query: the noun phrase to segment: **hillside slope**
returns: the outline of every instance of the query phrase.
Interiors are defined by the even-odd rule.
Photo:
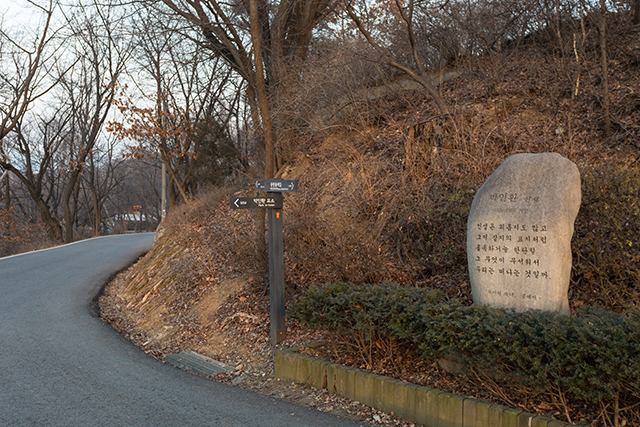
[[[459,76],[441,85],[440,91],[455,113],[446,117],[439,115],[430,99],[419,89],[404,90],[372,101],[363,102],[322,129],[300,134],[296,158],[280,170],[279,177],[299,180],[299,192],[284,196],[285,270],[288,303],[297,299],[312,284],[342,281],[356,284],[392,281],[412,286],[438,288],[467,303],[471,303],[465,249],[466,219],[474,193],[505,157],[518,152],[557,152],[577,163],[583,180],[583,202],[576,224],[573,246],[574,264],[570,293],[571,307],[598,303],[616,311],[640,304],[640,74],[640,29],[619,16],[609,51],[613,134],[603,135],[601,74],[596,42],[587,43],[580,67],[548,46],[532,43],[513,51],[460,64]],[[269,374],[274,359],[268,343],[268,293],[263,259],[255,254],[253,212],[229,210],[228,199],[236,189],[220,189],[176,210],[164,224],[153,250],[137,264],[119,276],[107,289],[101,303],[103,317],[149,353],[156,356],[190,349],[240,368],[233,377]],[[436,388],[464,392],[462,385],[428,367],[413,378]],[[309,331],[291,321],[285,347],[326,338],[322,333]],[[533,402],[522,402],[523,409],[547,413]]]

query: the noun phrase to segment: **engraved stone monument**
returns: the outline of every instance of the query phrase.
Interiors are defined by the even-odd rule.
[[[568,295],[571,267],[571,240],[581,200],[581,186],[578,168],[573,162],[555,153],[517,154],[506,159],[481,187],[473,200],[467,226],[467,249],[470,278],[474,303],[496,307],[512,308],[518,311],[533,309],[569,314]]]

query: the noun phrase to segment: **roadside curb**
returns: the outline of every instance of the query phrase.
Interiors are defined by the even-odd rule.
[[[574,425],[538,415],[528,413],[473,398],[469,398],[362,371],[300,354],[298,348],[275,351],[275,378],[299,383],[326,390],[339,396],[355,400],[387,413],[391,412],[403,419],[432,427],[573,427]]]

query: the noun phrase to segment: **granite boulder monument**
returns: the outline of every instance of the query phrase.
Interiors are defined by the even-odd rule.
[[[571,244],[575,220],[581,203],[581,183],[578,168],[573,162],[556,153],[526,154],[513,155],[506,159],[486,181],[474,197],[467,224],[467,253],[473,299],[475,304],[514,309],[518,311],[537,309],[569,315],[568,290],[572,263]]]

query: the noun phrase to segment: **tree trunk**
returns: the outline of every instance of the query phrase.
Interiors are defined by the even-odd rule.
[[[74,231],[73,229],[75,213],[71,206],[71,199],[78,181],[79,171],[72,172],[66,187],[64,190],[61,205],[62,203],[65,227],[64,243],[70,243],[74,241]]]
[[[250,0],[251,39],[253,44],[256,75],[256,81],[255,83],[257,91],[258,105],[260,112],[265,141],[265,178],[273,178],[276,172],[275,155],[275,149],[272,125],[270,115],[262,58],[262,49],[260,37],[260,24],[258,20],[257,0]]]
[[[91,185],[91,190],[94,212],[94,222],[93,237],[97,237],[102,235],[101,228],[101,209],[102,209],[97,192],[94,185]]]
[[[30,196],[37,206],[42,220],[47,230],[48,235],[55,244],[60,244],[64,243],[62,229],[59,223],[52,213],[49,207],[43,199],[40,189],[31,181],[17,169],[10,164],[4,163],[1,166],[15,175],[26,188]]]
[[[260,24],[258,18],[258,10],[256,0],[250,0],[250,9],[251,35],[254,52],[256,82],[255,83],[258,107],[260,114],[265,145],[264,155],[265,161],[265,169],[264,174],[265,178],[273,178],[276,173],[275,148],[272,123],[271,122],[264,72],[262,54],[262,46],[260,38]],[[257,239],[257,254],[266,260],[267,247],[265,233],[265,225],[266,209],[258,209],[255,215]],[[250,86],[254,82],[249,82]]]
[[[640,24],[640,0],[634,0],[633,20],[633,23],[637,25],[638,24]]]
[[[10,209],[11,205],[10,183],[10,180],[8,172],[5,176],[5,209],[8,210]]]
[[[58,221],[52,216],[48,206],[46,204],[40,197],[36,202],[39,211],[44,224],[47,230],[48,235],[55,244],[64,244],[62,229]]]
[[[605,0],[600,0],[601,8],[601,26],[600,30],[601,36],[601,61],[603,85],[603,96],[605,137],[609,136],[611,132],[610,105],[608,70],[607,50],[606,39],[607,13]]]
[[[166,170],[178,191],[183,198],[185,204],[188,204],[190,200],[185,190],[183,185],[178,178],[175,173],[174,169],[170,163],[170,156],[163,150],[161,150],[161,157],[166,166]],[[171,207],[174,207],[177,203],[177,195],[172,195],[171,202]]]
[[[255,126],[254,132],[259,146],[260,158],[266,159],[265,153],[266,151],[264,133],[260,126],[260,115],[257,103],[257,96],[254,85],[249,84],[247,90],[247,94],[250,110],[251,118]],[[267,250],[266,229],[266,209],[257,209],[254,215],[254,219],[256,246],[256,253],[260,256],[264,256]]]
[[[177,205],[178,199],[178,195],[176,191],[175,185],[172,180],[169,184],[169,202],[170,210],[173,210]]]

